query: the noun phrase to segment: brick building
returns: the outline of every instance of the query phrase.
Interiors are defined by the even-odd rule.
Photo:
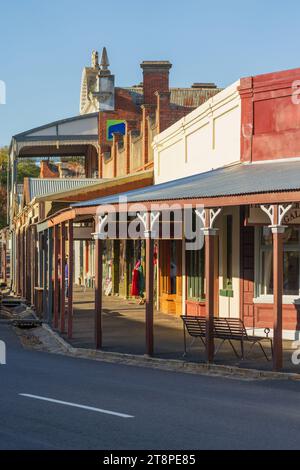
[[[106,50],[104,47],[101,60],[99,65],[97,52],[92,52],[92,67],[87,67],[83,70],[80,100],[80,114],[99,112],[99,153],[98,168],[87,168],[88,173],[98,172],[99,177],[112,177],[121,176],[153,167],[153,152],[151,144],[156,135],[187,114],[220,91],[214,83],[195,83],[189,88],[171,88],[169,82],[169,75],[172,64],[168,61],[142,61],[143,80],[141,84],[130,87],[114,87],[115,77],[108,68],[109,64]]]
[[[104,195],[136,188],[153,183],[153,156],[152,141],[157,134],[187,114],[220,91],[214,84],[206,84],[196,83],[189,88],[171,88],[169,84],[169,73],[172,66],[169,61],[144,61],[141,65],[144,80],[141,84],[129,87],[115,87],[115,78],[109,69],[108,55],[104,47],[99,63],[97,51],[92,52],[92,66],[83,68],[80,95],[80,115],[47,124],[21,133],[13,137],[10,149],[10,172],[9,199],[12,239],[12,266],[13,288],[18,293],[31,298],[32,289],[27,289],[23,281],[26,276],[26,259],[31,260],[30,251],[19,249],[20,244],[25,247],[28,239],[34,245],[30,232],[34,232],[34,225],[42,221],[42,216],[32,217],[28,209],[32,201],[23,206],[15,199],[17,164],[18,159],[29,157],[41,159],[41,178],[45,180],[43,195],[49,201],[54,199],[53,191],[47,194],[50,179],[71,178],[78,173],[77,169],[69,166],[67,162],[80,157],[84,162],[84,174],[79,173],[79,177],[90,179],[90,192],[86,186],[82,192],[75,188],[71,195],[60,194],[60,199],[66,204],[70,201],[74,202]],[[125,262],[128,251],[125,245],[116,241],[111,243],[106,252],[107,266],[114,266],[113,272],[107,269],[107,283],[112,282],[112,292],[128,295],[132,264]],[[75,267],[76,281],[93,283],[94,273],[94,242],[90,233],[90,238],[75,240],[76,252]],[[49,232],[40,241],[40,250],[49,243],[54,234]],[[39,264],[40,273],[33,287],[43,284],[43,262]],[[40,214],[48,215],[43,202],[39,202]],[[131,178],[137,174],[141,174],[139,178]],[[24,260],[20,262],[21,253]],[[57,163],[57,159],[61,159],[61,163]],[[23,272],[19,274],[21,265]],[[79,268],[76,263],[82,263]]]

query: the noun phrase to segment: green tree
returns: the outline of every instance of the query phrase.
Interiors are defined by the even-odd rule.
[[[2,147],[4,148],[0,148],[0,187],[6,187],[7,181],[7,175],[8,155],[8,148],[6,147]]]
[[[6,226],[7,224],[7,197],[6,190],[5,188],[0,186],[0,229]]]
[[[8,153],[8,147],[4,147],[0,149],[0,229],[7,225],[7,195],[6,191],[7,179],[7,175]]]
[[[40,173],[40,169],[33,160],[27,159],[21,159],[18,161],[17,172],[17,180],[19,184],[23,184],[24,177],[38,177]]]
[[[0,229],[6,226],[7,195],[6,191],[7,185],[7,176],[8,154],[8,147],[2,147],[0,150]],[[19,159],[17,169],[17,181],[19,184],[23,184],[24,177],[38,177],[40,172],[40,168],[36,165],[35,161],[28,159]]]

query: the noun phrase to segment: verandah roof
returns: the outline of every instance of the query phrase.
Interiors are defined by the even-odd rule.
[[[222,197],[279,192],[294,191],[300,190],[300,160],[297,159],[293,161],[283,161],[245,164],[247,163],[241,163],[195,175],[123,193],[78,203],[71,206],[75,208],[84,208],[101,205],[118,204],[120,196],[126,196],[128,203],[172,200],[206,198]]]
[[[82,179],[78,178],[26,178],[24,183],[28,192],[28,201],[25,201],[28,203],[34,199],[39,197],[48,196],[52,194],[60,193],[63,191],[68,191],[76,189],[76,190],[90,186],[103,181],[105,181],[93,178],[86,178]]]
[[[97,213],[98,207],[102,205],[102,211],[110,212],[111,206],[117,205],[120,212],[128,210],[127,203],[143,203],[149,211],[153,209],[152,205],[170,201],[174,201],[181,205],[190,204],[195,207],[201,203],[205,207],[216,207],[259,204],[270,204],[300,202],[300,159],[283,161],[246,164],[241,163],[161,184],[144,187],[130,191],[71,204],[69,208],[59,211],[43,222],[43,229],[45,224],[49,227],[83,216],[88,217],[94,217]],[[119,200],[126,195],[128,201]]]

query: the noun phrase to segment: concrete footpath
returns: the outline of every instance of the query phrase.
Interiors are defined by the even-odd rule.
[[[42,324],[44,326],[28,330],[17,328],[15,330],[22,344],[26,348],[74,357],[89,359],[103,362],[158,369],[162,370],[193,374],[201,374],[227,377],[248,380],[291,380],[296,381],[300,380],[300,374],[295,373],[277,372],[243,368],[225,365],[190,362],[185,362],[184,360],[164,359],[139,355],[126,354],[81,348],[76,348],[71,345],[63,338],[50,328],[47,324]]]

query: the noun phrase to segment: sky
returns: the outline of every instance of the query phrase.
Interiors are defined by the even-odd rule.
[[[12,135],[60,119],[78,114],[81,76],[83,67],[90,64],[91,50],[101,50],[103,46],[107,47],[110,63],[110,70],[116,75],[116,86],[129,86],[141,82],[142,76],[139,64],[144,60],[170,60],[173,65],[170,77],[171,86],[189,86],[195,82],[214,82],[219,86],[225,87],[241,77],[285,69],[300,67],[300,41],[299,36],[300,0],[254,0],[247,2],[232,0],[125,0],[0,0],[0,103],[4,100],[1,82],[6,84],[6,103],[0,105],[0,146],[9,145]]]

